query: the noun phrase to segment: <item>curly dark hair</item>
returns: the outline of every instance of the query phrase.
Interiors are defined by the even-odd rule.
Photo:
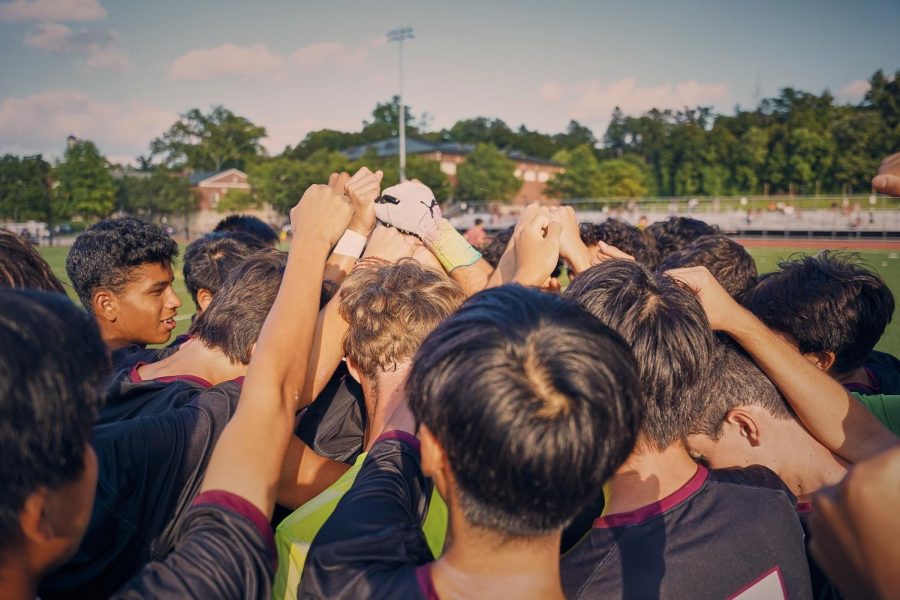
[[[278,236],[273,228],[257,217],[250,215],[237,215],[230,215],[219,222],[214,229],[214,232],[242,232],[253,236],[259,239],[262,243],[273,247],[277,245],[279,240]]]
[[[170,264],[178,255],[178,245],[157,226],[131,217],[102,220],[87,229],[77,237],[66,259],[66,269],[73,286],[86,310],[92,313],[92,299],[95,292],[103,288],[117,293],[127,284],[133,268],[150,263]]]
[[[659,264],[658,271],[663,272],[670,269],[686,267],[706,266],[729,294],[739,300],[745,293],[756,285],[758,274],[755,261],[741,244],[722,234],[701,237],[684,248],[671,253]]]
[[[587,245],[594,245],[601,241],[613,246],[634,257],[636,261],[650,269],[654,269],[659,261],[659,256],[654,238],[636,227],[622,220],[611,218],[599,224],[584,222],[580,224],[580,233],[582,241]]]
[[[66,293],[63,285],[53,273],[48,263],[37,253],[33,247],[20,236],[4,228],[0,228],[0,286],[20,288],[36,289],[51,292]]]
[[[0,457],[0,551],[4,551],[20,536],[19,515],[27,498],[39,488],[54,488],[77,479],[83,473],[85,451],[95,419],[97,406],[103,395],[103,383],[109,368],[109,359],[94,319],[61,294],[30,290],[0,289]]]
[[[494,234],[488,244],[481,250],[483,258],[492,266],[496,268],[505,251],[514,232],[514,227],[511,226]]]
[[[669,254],[685,247],[702,236],[720,233],[719,226],[710,225],[700,220],[688,217],[671,217],[667,220],[655,222],[648,226],[646,231],[654,237],[660,260],[664,260]]]
[[[836,358],[831,370],[837,373],[846,373],[862,366],[892,318],[895,306],[894,296],[884,280],[855,253],[826,251],[813,256],[795,255],[779,263],[780,270],[763,276],[757,285],[744,296],[744,305],[771,329],[789,334],[798,341],[800,353],[833,352]]]

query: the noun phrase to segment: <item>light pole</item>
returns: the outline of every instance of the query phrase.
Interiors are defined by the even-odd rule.
[[[403,40],[414,39],[414,33],[412,27],[402,27],[389,31],[387,34],[389,42],[399,42],[399,80],[400,84],[399,103],[399,123],[398,127],[399,135],[399,178],[401,182],[406,180],[406,156],[405,133],[405,110],[403,98]]]

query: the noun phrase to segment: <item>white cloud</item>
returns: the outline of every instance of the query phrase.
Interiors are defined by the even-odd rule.
[[[319,42],[298,49],[291,54],[291,62],[301,69],[310,69],[323,66],[358,67],[365,63],[369,55],[369,50],[364,47],[349,47],[339,42]]]
[[[65,25],[54,23],[45,23],[26,34],[24,41],[26,46],[57,54],[78,56],[84,59],[85,66],[92,70],[106,69],[123,70],[133,66],[127,52],[123,46],[120,36],[115,31],[102,29],[82,29],[75,31]]]
[[[280,55],[269,50],[265,44],[259,43],[248,46],[243,46],[227,43],[213,48],[200,48],[192,50],[175,60],[169,68],[169,77],[176,80],[189,81],[208,81],[222,78],[243,80],[272,75],[282,75],[286,60]]]
[[[288,145],[293,146],[303,139],[308,132],[325,127],[323,123],[313,118],[300,117],[298,118],[278,119],[274,123],[263,118],[258,121],[250,119],[265,126],[268,136],[262,140],[262,144],[271,155],[280,154]]]
[[[869,82],[865,80],[854,80],[846,85],[837,92],[836,96],[841,99],[852,102],[857,102],[861,101],[870,88]]]
[[[729,93],[729,85],[722,83],[702,83],[692,80],[673,83],[669,82],[653,86],[641,86],[634,77],[626,77],[605,86],[597,79],[574,86],[568,105],[572,118],[587,120],[607,120],[617,105],[627,114],[638,114],[653,108],[665,109],[670,108],[675,109],[690,106],[717,104],[726,100]]]
[[[0,2],[0,22],[23,22],[28,21],[51,22],[69,21],[88,22],[103,19],[107,13],[97,0],[15,0],[11,2]]]
[[[116,155],[147,153],[150,140],[164,132],[178,118],[175,113],[138,102],[133,102],[124,106],[96,101],[83,92],[72,90],[52,90],[28,96],[6,98],[0,102],[0,139],[4,148],[18,148],[52,155],[64,149],[66,137],[71,134],[94,141],[101,150]]]
[[[564,89],[561,83],[555,80],[548,80],[540,88],[538,93],[541,100],[551,103],[559,102],[563,98]]]

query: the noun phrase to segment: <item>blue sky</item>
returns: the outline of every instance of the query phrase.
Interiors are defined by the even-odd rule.
[[[788,85],[817,93],[827,88],[844,101],[857,102],[866,89],[865,80],[878,68],[891,72],[900,67],[900,0],[819,1],[651,0],[573,2],[489,1],[307,1],[205,2],[158,0],[0,0],[0,152],[41,153],[58,157],[68,133],[93,140],[114,160],[126,160],[147,152],[149,141],[167,128],[184,110],[220,103],[266,127],[270,135],[265,144],[273,154],[317,128],[358,129],[377,101],[388,99],[398,89],[397,46],[385,42],[384,32],[403,24],[415,28],[416,38],[406,43],[406,99],[415,113],[430,112],[435,129],[472,116],[500,117],[508,123],[557,133],[574,117],[601,135],[614,105],[634,115],[651,107],[670,108],[701,104],[729,113],[737,103],[746,107]]]

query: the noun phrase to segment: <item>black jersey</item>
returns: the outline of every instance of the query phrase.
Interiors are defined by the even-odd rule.
[[[192,390],[193,397],[185,401],[182,381],[175,381],[160,386],[158,381],[148,382],[146,402],[156,406],[171,405],[165,411],[149,413],[95,427],[92,442],[98,458],[99,474],[95,503],[87,532],[75,556],[43,580],[41,594],[43,598],[66,597],[93,598],[105,597],[121,586],[148,562],[165,557],[172,549],[176,533],[197,492],[216,441],[233,415],[240,395],[240,385],[234,381],[207,389],[196,387]],[[178,403],[171,398],[178,394]]]
[[[796,500],[774,473],[763,467],[711,471],[700,465],[696,475],[679,490],[658,502],[631,512],[610,515],[596,519],[592,529],[562,560],[560,573],[567,598],[668,598],[672,599],[779,598],[803,599],[811,597],[810,577],[805,555],[804,538],[796,507]]]
[[[214,598],[218,600],[267,599],[271,597],[271,583],[277,563],[273,536],[266,517],[254,506],[239,496],[223,491],[207,491],[197,497],[186,513],[172,552],[162,561],[150,563],[123,587],[113,594],[113,598]]]
[[[372,447],[353,485],[338,504],[333,514],[317,534],[306,559],[298,593],[300,598],[431,598],[434,593],[428,565],[434,558],[422,531],[431,493],[431,484],[421,471],[418,440],[407,433],[392,431],[382,435]]]

